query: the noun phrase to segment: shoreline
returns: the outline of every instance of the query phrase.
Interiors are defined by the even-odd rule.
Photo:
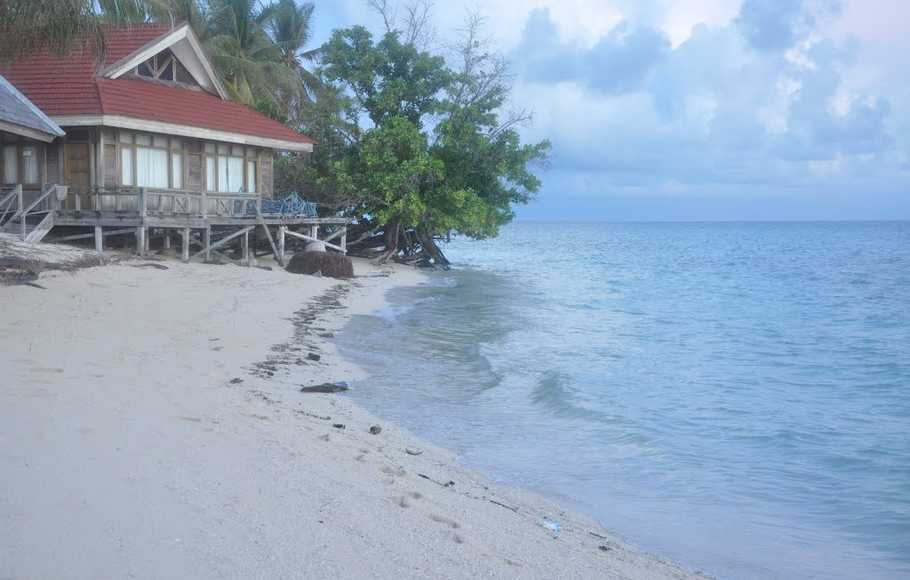
[[[530,491],[499,484],[457,462],[453,453],[418,439],[404,429],[375,417],[345,396],[299,393],[299,385],[366,378],[366,371],[340,357],[331,338],[353,315],[371,313],[385,305],[385,293],[394,286],[419,284],[424,275],[412,269],[356,262],[359,277],[347,282],[248,268],[164,262],[167,272],[135,262],[50,275],[39,280],[46,289],[0,286],[3,302],[18,307],[2,319],[0,345],[13,386],[0,393],[0,462],[11,489],[0,502],[0,518],[10,523],[0,531],[0,577],[84,577],[88,576],[299,577],[507,577],[704,578],[632,548],[593,521]]]

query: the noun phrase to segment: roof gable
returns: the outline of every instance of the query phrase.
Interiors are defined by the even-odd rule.
[[[151,41],[109,65],[101,72],[104,77],[110,79],[117,79],[129,73],[145,61],[166,50],[170,50],[200,86],[224,100],[228,99],[227,93],[214,71],[197,38],[188,24],[184,24],[162,36]]]

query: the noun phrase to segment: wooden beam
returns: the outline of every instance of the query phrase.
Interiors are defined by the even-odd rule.
[[[48,241],[55,242],[59,242],[79,240],[92,238],[97,234],[93,233],[71,235],[55,238]],[[102,237],[106,237],[116,235],[135,234],[136,228],[126,228],[106,231],[102,232]],[[103,227],[99,225],[93,227],[97,228]]]
[[[260,224],[265,231],[267,237],[271,247],[273,253],[280,266],[284,267],[283,254],[279,253],[270,231],[267,224],[266,225],[262,219],[262,216],[257,206],[257,213],[259,218]]]
[[[280,262],[284,267],[284,263],[286,254],[286,239],[285,234],[287,227],[285,226],[278,226],[278,250],[281,257]]]
[[[343,248],[337,245],[325,242],[316,238],[295,232],[291,230],[287,230],[286,235],[312,242],[320,242],[324,243],[327,248],[331,248],[342,252],[346,252]]]
[[[221,247],[230,241],[247,233],[257,226],[249,226],[231,234],[212,244],[207,249],[210,250],[214,250]],[[191,257],[196,257],[206,252],[206,249],[202,250]]]
[[[242,259],[245,266],[250,266],[250,256],[249,233],[254,228],[248,228],[243,231],[243,238],[242,236],[241,241]]]
[[[101,226],[94,226],[94,235],[95,249],[99,254],[103,254],[103,234]]]

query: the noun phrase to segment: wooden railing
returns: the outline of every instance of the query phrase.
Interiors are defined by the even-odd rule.
[[[76,209],[80,211],[87,209],[103,212],[126,213],[137,213],[150,216],[237,217],[255,217],[261,206],[261,197],[256,194],[243,194],[221,193],[145,188],[95,188],[90,191],[91,208],[80,208],[78,202]],[[80,201],[78,194],[74,200]]]
[[[8,233],[16,233],[24,240],[29,236],[28,215],[45,212],[49,214],[55,197],[51,196],[56,193],[58,187],[54,184],[50,184],[39,190],[25,190],[22,185],[18,184],[9,192],[0,194],[0,229]],[[43,220],[37,225],[41,226],[46,225],[47,220]],[[26,192],[30,197],[26,198]]]

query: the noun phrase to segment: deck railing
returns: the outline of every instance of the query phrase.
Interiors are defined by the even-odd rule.
[[[151,216],[222,217],[243,217],[256,216],[261,206],[261,196],[256,194],[201,192],[167,189],[117,187],[119,188],[93,188],[88,192],[89,207],[82,207],[85,195],[73,194],[75,210],[63,210],[80,212],[87,211],[118,214],[137,214]]]

